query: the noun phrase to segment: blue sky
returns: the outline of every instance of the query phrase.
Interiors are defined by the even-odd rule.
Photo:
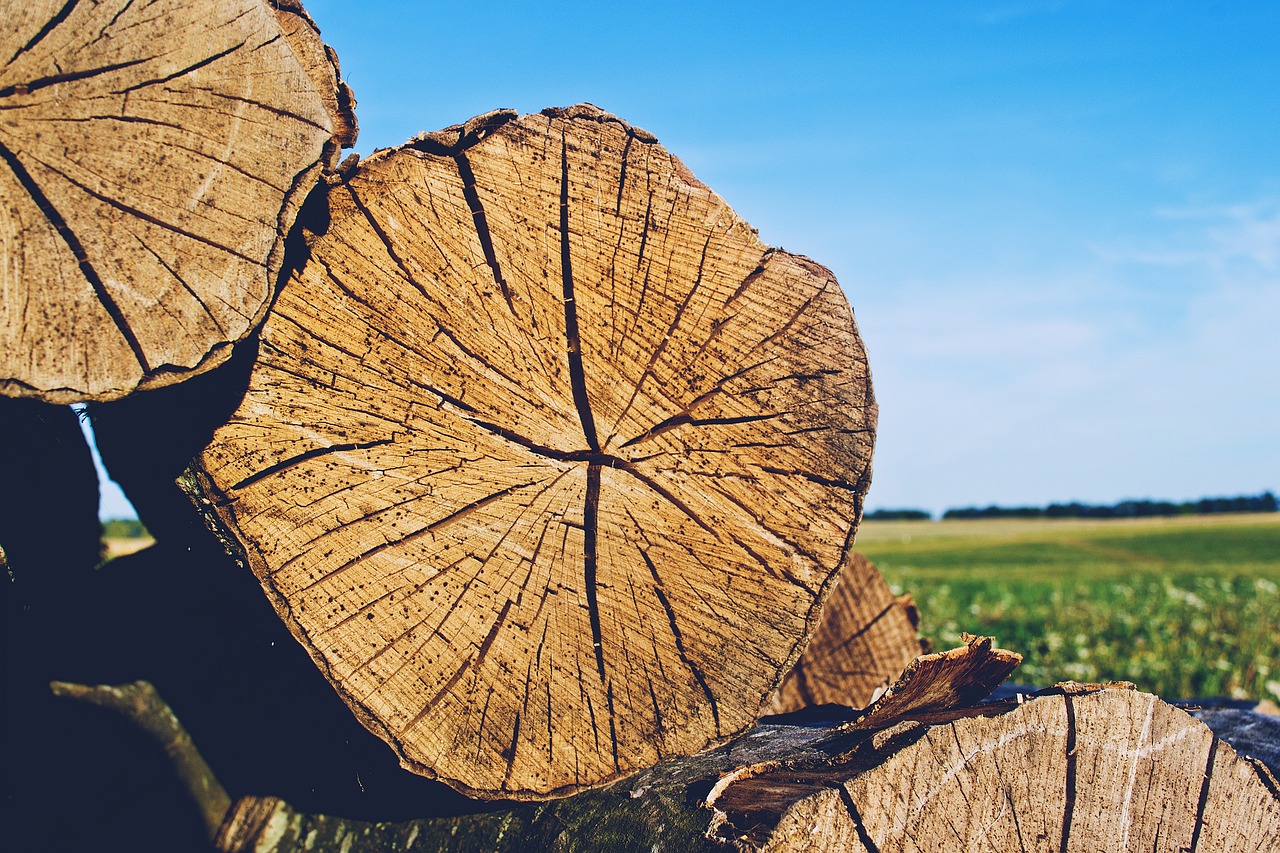
[[[619,4],[353,2],[307,0],[357,97],[362,155],[499,106],[531,111],[588,100],[650,131],[775,245],[810,256],[832,269],[848,294],[868,348],[882,414],[869,507],[943,508],[985,503],[1111,502],[1128,497],[1190,498],[1280,489],[1280,4],[1269,2],[986,2],[765,4],[748,2]]]

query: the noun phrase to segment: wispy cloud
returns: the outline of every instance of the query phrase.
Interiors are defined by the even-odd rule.
[[[1274,488],[1280,471],[1280,386],[1272,376],[1280,352],[1280,203],[1254,201],[1218,206],[1156,211],[1142,238],[1125,238],[1060,272],[1004,274],[984,281],[964,274],[912,293],[868,316],[864,324],[882,406],[881,435],[872,505],[909,505],[921,481],[930,482],[928,509],[974,503],[1037,503],[1074,498],[1099,501],[1146,496],[1176,498]]]
[[[1198,267],[1219,274],[1266,276],[1280,271],[1280,200],[1267,200],[1239,204],[1207,207],[1159,208],[1153,216],[1177,224],[1170,236],[1156,245],[1100,248],[1099,255],[1113,262],[1127,262],[1172,267]]]

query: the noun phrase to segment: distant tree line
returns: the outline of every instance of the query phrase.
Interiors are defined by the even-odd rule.
[[[1225,513],[1259,513],[1280,511],[1280,501],[1270,490],[1254,496],[1221,497],[1205,498],[1195,501],[1178,502],[1145,500],[1126,500],[1110,505],[1095,505],[1076,502],[1051,504],[1046,507],[1023,506],[1015,507],[988,506],[950,509],[943,513],[942,519],[1041,518],[1091,518],[1096,519],[1153,517]],[[865,513],[864,519],[878,521],[929,520],[933,517],[928,511],[914,509],[881,509]]]
[[[915,509],[878,509],[864,514],[864,520],[891,521],[916,520],[932,520],[932,514],[926,511]]]

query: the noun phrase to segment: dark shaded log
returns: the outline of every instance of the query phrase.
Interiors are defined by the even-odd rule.
[[[96,850],[93,831],[137,839],[128,850],[170,853],[197,848],[162,838],[200,838],[198,818],[173,781],[159,749],[140,742],[130,727],[99,711],[50,697],[49,680],[117,684],[143,679],[153,682],[182,721],[231,797],[270,793],[285,797],[303,811],[370,820],[397,820],[477,812],[485,808],[445,786],[400,769],[393,751],[358,723],[274,613],[251,574],[236,566],[221,549],[169,544],[115,559],[85,582],[61,590],[53,628],[36,632],[28,615],[6,613],[3,623],[3,680],[0,693],[3,789],[1,822],[15,850]],[[63,836],[50,840],[46,828],[65,822]],[[69,802],[78,818],[67,822]]]
[[[140,682],[118,686],[89,686],[54,681],[50,686],[54,696],[89,703],[127,717],[164,750],[170,764],[189,796],[199,806],[209,838],[214,840],[231,804],[231,800],[214,774],[169,706],[163,703],[150,683]]]
[[[98,477],[76,413],[70,407],[46,404],[38,400],[0,398],[0,549],[15,581],[25,587],[23,600],[27,605],[68,585],[83,582],[101,559]],[[16,593],[4,577],[0,598]]]
[[[776,723],[762,725],[725,746],[696,756],[673,759],[611,786],[545,804],[518,804],[487,813],[390,823],[306,813],[275,797],[247,796],[234,803],[217,829],[217,850],[265,853],[495,850],[723,851],[726,839],[739,849],[888,851],[925,849],[1066,850],[1269,850],[1280,827],[1280,804],[1274,778],[1263,765],[1240,759],[1228,745],[1231,728],[1216,734],[1173,707],[1126,687],[1063,685],[1037,695],[958,708],[908,709],[864,715],[864,720],[911,716],[932,721],[901,720],[887,729]],[[958,658],[991,659],[977,643],[915,666],[929,684],[939,682],[928,670],[955,671]],[[172,716],[152,692],[149,704],[134,709],[140,720]],[[196,786],[196,796],[212,803],[218,786]],[[192,747],[164,726],[159,737]],[[1075,793],[1054,806],[1055,790]],[[897,827],[898,835],[884,835],[883,826]],[[1035,808],[1018,812],[1030,796]],[[180,759],[198,765],[198,755]]]
[[[242,399],[258,348],[255,336],[241,344],[227,363],[177,385],[157,389],[113,402],[91,404],[87,407],[101,459],[109,475],[118,484],[153,537],[180,550],[194,548],[221,553],[222,547],[204,525],[203,518],[176,484],[177,478],[210,440],[216,428],[227,422]]]

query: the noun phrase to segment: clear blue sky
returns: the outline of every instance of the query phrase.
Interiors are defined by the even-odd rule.
[[[1280,488],[1280,2],[863,2],[782,4],[645,2],[632,4],[349,2],[306,0],[357,96],[362,155],[499,106],[531,111],[588,100],[650,131],[759,230],[765,242],[811,256],[832,269],[848,294],[868,347],[882,414],[869,507],[943,508],[985,503],[1112,502],[1126,497],[1191,498]]]

